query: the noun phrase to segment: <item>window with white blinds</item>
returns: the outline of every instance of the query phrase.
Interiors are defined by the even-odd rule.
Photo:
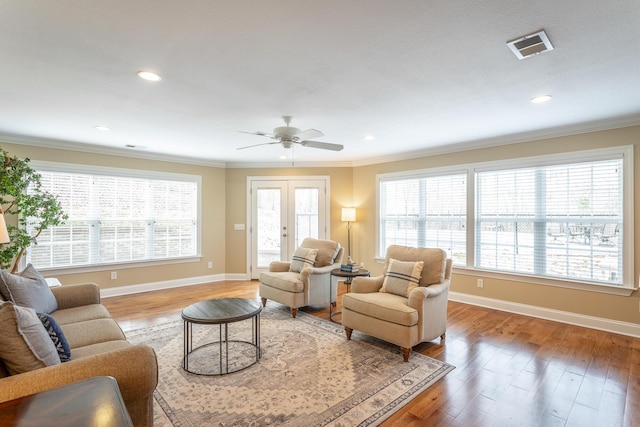
[[[380,201],[380,226],[379,253],[384,254],[387,247],[393,244],[416,247],[436,247],[444,249],[455,264],[465,265],[466,258],[467,182],[467,174],[465,172],[438,176],[419,176],[403,178],[391,177],[380,179],[379,183]]]
[[[417,247],[438,247],[445,250],[457,268],[511,276],[515,281],[517,276],[527,276],[526,282],[593,290],[593,285],[607,285],[612,288],[633,288],[638,280],[634,276],[633,215],[633,146],[622,146],[553,155],[460,165],[429,170],[384,174],[378,176],[378,255],[383,257],[389,245],[395,244]]]
[[[483,171],[476,173],[476,268],[520,273],[573,280],[603,282],[618,285],[622,284],[622,237],[624,233],[623,216],[623,159],[618,158],[604,160],[525,168]]]
[[[103,174],[71,172],[47,169],[38,171],[42,176],[42,185],[44,189],[56,195],[69,219],[64,225],[49,228],[42,233],[27,252],[27,261],[40,269],[67,267],[94,266],[104,264],[151,261],[196,256],[199,250],[198,239],[198,211],[200,178],[196,176],[180,175],[155,173],[136,176],[136,171],[122,170],[121,174],[111,169]]]

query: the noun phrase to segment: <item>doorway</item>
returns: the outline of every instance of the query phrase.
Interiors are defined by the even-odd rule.
[[[249,206],[249,219],[250,229],[248,235],[249,271],[252,279],[258,279],[262,271],[267,271],[271,261],[290,260],[295,250],[306,237],[321,239],[328,239],[329,197],[329,177],[248,177],[250,199]]]

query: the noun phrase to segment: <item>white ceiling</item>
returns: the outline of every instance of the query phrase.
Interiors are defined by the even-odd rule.
[[[640,2],[636,0],[525,0],[498,1],[366,0],[189,0],[0,0],[0,133],[6,141],[155,158],[172,158],[231,167],[252,164],[291,164],[278,158],[286,152],[279,144],[238,151],[238,147],[270,141],[237,131],[271,131],[282,124],[281,115],[293,115],[292,125],[303,130],[315,127],[326,135],[316,140],[345,145],[344,151],[336,152],[304,147],[295,149],[296,164],[361,164],[431,152],[519,141],[604,128],[640,124]],[[525,60],[518,60],[505,43],[544,28],[556,49]],[[164,79],[154,84],[137,78],[137,70],[156,70]],[[553,94],[551,102],[536,106],[528,101],[538,94]],[[95,125],[109,125],[111,132],[96,131]],[[374,141],[362,140],[367,133],[376,136]],[[146,147],[142,149],[124,149],[127,144]]]

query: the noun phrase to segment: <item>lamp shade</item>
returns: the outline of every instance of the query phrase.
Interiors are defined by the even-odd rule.
[[[5,221],[4,214],[0,214],[0,244],[10,242],[10,241]]]
[[[342,208],[342,221],[345,222],[355,222],[356,220],[356,208],[350,207],[345,207],[347,208]]]

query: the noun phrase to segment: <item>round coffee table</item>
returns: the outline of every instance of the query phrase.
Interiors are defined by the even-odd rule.
[[[260,346],[260,314],[262,307],[258,301],[238,298],[222,298],[202,301],[188,306],[182,312],[182,318],[184,322],[184,345],[182,367],[187,372],[200,375],[222,375],[240,371],[253,365],[259,361],[261,355]],[[193,348],[193,324],[212,325],[219,325],[219,335],[217,341],[209,342]],[[251,341],[243,340],[229,340],[229,324],[242,321],[252,319],[252,336]],[[201,367],[197,370],[190,368],[189,363],[191,358],[199,356],[203,359],[209,361],[214,360],[217,354],[219,361],[218,368],[212,366],[213,371],[207,371]],[[233,351],[241,352],[246,355],[255,353],[255,358],[251,357],[245,362],[234,363],[231,369],[229,363],[230,343]]]

